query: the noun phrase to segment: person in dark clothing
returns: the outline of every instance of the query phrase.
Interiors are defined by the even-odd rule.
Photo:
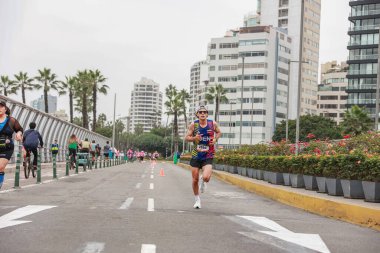
[[[0,190],[4,180],[5,173],[4,175],[5,168],[13,154],[14,149],[13,134],[16,133],[15,140],[20,141],[22,140],[23,129],[15,118],[11,117],[9,108],[7,107],[5,101],[0,100]]]
[[[33,163],[33,169],[37,169],[37,162],[38,152],[37,148],[40,146],[41,147],[43,146],[43,142],[41,134],[36,130],[35,131],[36,126],[36,122],[31,122],[29,125],[30,129],[26,130],[24,134],[23,141],[23,147],[25,148],[26,152],[26,157],[30,157],[30,152],[32,152],[34,156]]]

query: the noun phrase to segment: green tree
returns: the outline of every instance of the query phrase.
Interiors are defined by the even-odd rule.
[[[74,101],[74,97],[76,86],[77,79],[74,77],[66,76],[65,79],[65,81],[61,81],[61,83],[65,93],[68,92],[69,94],[69,100],[70,118],[70,122],[73,123],[73,115],[74,111],[73,107]]]
[[[139,136],[139,135],[143,134],[144,130],[142,125],[141,124],[137,124],[135,127],[134,131],[135,135]]]
[[[174,85],[170,84],[166,89],[165,92],[167,100],[165,104],[167,110],[166,114],[169,115],[173,115],[174,120],[173,118],[174,146],[174,151],[177,152],[178,150],[178,118],[181,114],[181,103],[182,105],[181,93],[179,93],[177,89]]]
[[[1,93],[5,96],[12,95],[10,94],[15,94],[17,93],[17,89],[14,81],[10,80],[8,76],[5,75],[0,77],[0,93]]]
[[[19,90],[21,90],[22,98],[22,100],[24,104],[26,103],[26,99],[25,92],[27,90],[39,89],[42,87],[38,84],[35,84],[33,78],[28,77],[28,74],[25,72],[20,71],[19,74],[15,74],[14,76],[16,80],[15,83],[15,87]]]
[[[209,88],[205,98],[210,103],[215,103],[215,107],[214,118],[215,121],[218,121],[219,111],[219,107],[221,103],[228,103],[228,99],[226,96],[227,90],[221,85],[223,84],[216,84],[216,85]]]
[[[171,135],[171,130],[172,132],[171,128],[165,127],[155,127],[150,130],[150,133],[163,137],[165,137]]]
[[[367,131],[373,128],[373,123],[371,119],[368,115],[364,108],[362,108],[356,105],[353,105],[349,110],[348,109],[344,115],[344,119],[340,125],[342,128],[344,134],[358,135]]]
[[[76,105],[76,109],[82,113],[83,127],[87,129],[89,129],[89,119],[88,112],[90,108],[91,110],[91,99],[90,99],[92,91],[92,79],[90,74],[88,70],[83,70],[85,71],[78,71],[76,77],[77,80],[75,90],[75,95],[77,104]]]
[[[96,126],[97,102],[97,98],[98,92],[102,94],[107,95],[107,90],[110,87],[104,84],[103,84],[106,80],[106,79],[101,73],[98,69],[94,71],[90,70],[89,73],[91,78],[92,84],[92,93],[93,113],[93,118],[92,131],[96,132],[94,131],[96,130]]]
[[[308,141],[309,139],[307,136],[310,134],[314,135],[316,139],[338,139],[342,138],[340,129],[332,119],[317,115],[304,115],[300,117],[300,141]],[[286,138],[286,121],[284,120],[279,124],[277,125],[274,134],[272,138],[273,141],[280,141]],[[296,120],[289,120],[289,139],[293,143],[295,140],[296,124]]]
[[[40,76],[36,76],[35,79],[43,85],[39,86],[43,88],[44,97],[45,111],[47,113],[49,112],[48,103],[48,92],[52,89],[61,92],[62,88],[58,85],[61,83],[57,80],[57,75],[53,73],[52,74],[51,69],[45,68],[41,70],[38,70]]]

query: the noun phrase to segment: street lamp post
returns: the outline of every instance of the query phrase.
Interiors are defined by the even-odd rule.
[[[113,120],[113,124],[112,139],[112,145],[114,149],[115,147],[115,126],[116,110],[116,94],[115,92],[114,101],[114,109]]]
[[[240,117],[240,131],[239,142],[239,146],[243,145],[242,144],[242,124],[243,106],[243,95],[244,79],[245,57],[242,53],[241,55],[242,59],[242,73],[241,90],[241,100]]]
[[[289,118],[289,97],[290,91],[289,93],[290,83],[290,79],[291,67],[291,63],[309,63],[306,61],[295,61],[289,60],[288,63],[288,77],[287,94],[287,102],[286,119],[286,141],[288,141],[289,137],[288,138],[289,128],[289,122],[288,124]],[[297,107],[299,106],[298,104]]]

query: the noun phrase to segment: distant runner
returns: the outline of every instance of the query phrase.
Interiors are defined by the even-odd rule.
[[[195,203],[193,207],[197,209],[201,209],[201,203],[199,195],[199,190],[203,193],[205,187],[205,183],[209,182],[212,172],[212,164],[215,151],[214,145],[221,136],[221,132],[216,122],[212,120],[207,119],[208,114],[208,110],[205,106],[201,106],[197,108],[196,115],[198,119],[191,123],[188,129],[186,137],[186,141],[194,143],[194,147],[192,151],[192,157],[190,163],[192,167],[192,186],[195,197]],[[203,169],[203,173],[199,180],[199,169]]]

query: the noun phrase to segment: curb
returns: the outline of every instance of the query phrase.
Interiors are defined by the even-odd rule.
[[[239,175],[235,175],[225,172],[217,171],[213,170],[213,175],[221,180],[235,185],[243,189],[274,200],[287,205],[299,208],[312,213],[348,222],[380,231],[380,205],[378,208],[374,208],[358,205],[346,203],[343,201],[335,201],[321,195],[321,197],[313,196],[296,191],[295,188],[285,189],[276,185],[272,185],[262,181],[252,181],[255,179],[245,178]],[[181,167],[190,170],[191,166],[183,164],[177,164]]]

